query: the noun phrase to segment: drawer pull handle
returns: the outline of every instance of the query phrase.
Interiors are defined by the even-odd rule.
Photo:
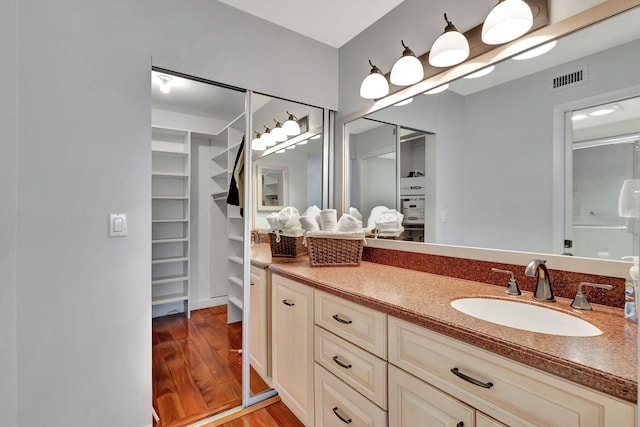
[[[494,384],[490,382],[485,383],[478,380],[460,372],[457,368],[452,368],[451,371],[452,373],[462,379],[475,385],[483,388],[490,389]]]
[[[346,419],[341,416],[338,412],[338,407],[334,407],[332,410],[335,415],[342,421],[346,424],[350,424],[352,421],[352,419],[350,418]]]
[[[464,427],[464,421],[463,423],[462,421],[458,423],[456,427]]]
[[[250,282],[250,286],[254,286],[255,284],[256,283]]]
[[[335,314],[331,317],[333,317],[333,319],[341,323],[345,324],[349,324],[354,323],[350,320],[347,320],[340,318],[338,314]]]
[[[291,307],[292,306],[296,305],[295,304],[286,300],[287,299],[283,299],[282,302],[284,304]]]
[[[350,363],[346,364],[340,361],[337,355],[332,357],[333,361],[340,366],[346,369],[348,369],[352,368],[352,365]]]

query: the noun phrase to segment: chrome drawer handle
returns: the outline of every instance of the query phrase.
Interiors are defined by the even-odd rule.
[[[352,368],[352,365],[350,363],[346,364],[340,361],[337,355],[335,356],[333,356],[332,359],[335,363],[342,367],[346,369],[348,369]]]
[[[350,418],[346,419],[341,416],[338,412],[338,407],[334,407],[332,410],[335,415],[342,421],[346,424],[350,424],[352,421],[352,419]]]
[[[295,304],[286,300],[287,299],[283,299],[282,302],[284,304],[288,306],[294,306]]]
[[[349,324],[354,323],[350,320],[347,320],[340,318],[338,314],[336,314],[332,316],[334,320],[335,320],[341,323],[345,324]]]
[[[485,383],[478,380],[462,373],[457,369],[459,368],[452,368],[451,371],[452,373],[462,379],[475,385],[484,388],[489,389],[495,385],[491,382],[487,382]]]

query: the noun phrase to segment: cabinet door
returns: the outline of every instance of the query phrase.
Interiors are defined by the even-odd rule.
[[[267,271],[251,265],[250,298],[250,307],[249,328],[250,326],[249,343],[250,357],[251,365],[254,369],[263,379],[267,379],[270,374],[268,355],[268,329],[269,325],[268,320],[268,288]]]
[[[474,427],[475,413],[474,409],[419,380],[389,364],[389,427],[398,427],[426,426],[431,427]]]
[[[478,412],[476,414],[476,427],[507,427],[507,426],[488,416],[482,413]]]
[[[282,400],[303,423],[308,426],[313,425],[314,414],[313,409],[313,288],[277,275],[272,275],[272,312],[273,366],[272,364],[274,386],[280,395]]]

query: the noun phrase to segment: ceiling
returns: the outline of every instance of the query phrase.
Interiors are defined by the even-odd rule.
[[[220,2],[270,22],[338,49],[402,2],[403,0],[298,0],[219,0]]]

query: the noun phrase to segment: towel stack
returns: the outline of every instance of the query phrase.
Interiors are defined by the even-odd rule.
[[[367,226],[372,233],[380,236],[395,237],[399,236],[404,231],[404,227],[402,226],[403,214],[394,209],[390,209],[384,206],[377,206],[372,209]]]
[[[299,219],[300,217],[298,210],[294,207],[284,207],[280,212],[276,213],[272,213],[267,216],[266,219],[269,225],[272,230],[292,230],[301,229],[302,227]]]
[[[355,213],[361,217],[359,213],[356,209],[352,208],[349,214],[346,213],[342,215],[339,222],[337,218],[337,211],[334,209],[327,209],[321,210],[316,206],[311,206],[299,218],[302,228],[308,231],[352,232],[359,231],[362,229],[362,221],[352,214]]]

